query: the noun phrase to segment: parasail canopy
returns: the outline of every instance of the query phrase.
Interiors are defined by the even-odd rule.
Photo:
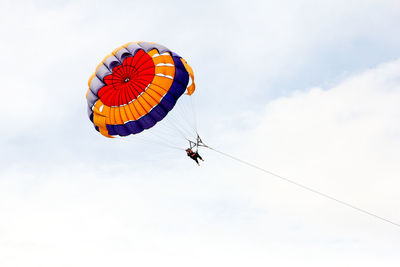
[[[89,79],[86,97],[88,105],[88,114],[96,130],[106,137],[124,136],[141,133],[144,129],[149,129],[165,118],[174,107],[178,100],[183,94],[192,95],[195,89],[194,78],[192,69],[182,57],[163,46],[152,42],[130,42],[114,50],[111,54],[107,55],[97,67],[95,72]]]

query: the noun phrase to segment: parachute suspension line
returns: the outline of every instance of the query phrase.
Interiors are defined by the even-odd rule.
[[[179,110],[180,110],[179,114],[182,119],[182,121],[186,122],[187,125],[193,133],[196,133],[197,129],[195,121],[193,115],[193,108],[190,103],[193,97],[194,96],[185,96],[187,95],[180,97]]]
[[[312,188],[299,183],[262,168],[258,166],[228,154],[205,145],[207,148],[232,159],[255,169],[256,169],[280,179],[308,191],[323,197],[331,200],[355,210],[380,220],[384,222],[389,223],[400,228],[400,224],[393,221],[380,216],[376,214],[343,201]]]
[[[186,150],[183,148],[179,147],[172,145],[171,145],[164,139],[156,135],[152,135],[154,136],[160,139],[160,140],[155,139],[157,138],[152,138],[150,139],[143,136],[141,136],[137,135],[136,138],[146,142],[150,144],[154,143],[159,145],[173,149],[180,150]]]
[[[186,139],[187,138],[186,135],[188,133],[184,133],[183,130],[179,129],[182,127],[177,126],[172,120],[170,121],[168,122],[170,123],[166,123],[162,125],[172,130],[174,130],[178,132],[182,137]],[[167,124],[169,124],[173,127],[171,127]]]
[[[191,136],[192,134],[192,130],[188,130],[192,128],[188,122],[188,119],[183,115],[186,113],[183,109],[183,105],[186,101],[182,101],[182,97],[181,97],[176,104],[174,109],[171,110],[166,118],[166,124],[164,125],[170,124],[176,128],[174,129],[178,131],[183,135],[185,135],[185,139],[187,139],[186,135],[187,136]]]
[[[160,143],[161,142],[167,144],[165,145],[169,145],[167,138],[163,132],[148,131],[144,131],[141,135],[135,135],[135,137],[140,139],[145,140],[147,139],[148,142],[152,142],[150,141],[153,140],[158,143]]]
[[[188,129],[186,120],[188,120],[181,114],[183,113],[179,112],[181,110],[177,110],[178,112],[171,114],[169,118],[167,119],[171,120],[171,124],[176,124],[175,126],[183,132],[185,132],[185,134],[190,136],[192,133],[191,134],[191,130]],[[190,126],[189,124],[189,128],[191,128]]]
[[[143,138],[138,138],[145,142],[149,143],[150,144],[154,143],[162,146],[167,147],[171,149],[181,150],[185,150],[185,149],[178,147],[166,144],[167,143],[161,142],[160,142],[152,140],[151,141],[146,139],[142,137]]]
[[[185,110],[186,108],[185,114],[187,114],[188,122],[190,122],[190,125],[192,129],[196,132],[197,132],[197,124],[196,119],[194,115],[195,108],[193,104],[193,100],[195,97],[196,96],[192,95],[188,97],[187,98],[186,96],[187,100],[185,104]]]
[[[194,124],[196,133],[198,133],[198,129],[197,116],[196,111],[195,100],[192,96],[190,99],[191,107],[191,109],[194,120]]]
[[[183,150],[182,142],[177,142],[177,138],[180,141],[183,137],[186,141],[186,137],[181,134],[181,135],[180,139],[176,137],[180,135],[176,135],[176,131],[171,131],[167,129],[160,129],[160,128],[152,131],[148,131],[148,136],[150,140],[154,140],[159,142],[157,143],[163,143],[170,147],[172,146],[179,147]]]
[[[165,133],[160,132],[162,133],[159,133],[155,131],[151,131],[150,133],[150,131],[146,134],[150,137],[151,137],[157,141],[157,138],[159,142],[162,142],[168,145],[168,146],[172,146],[171,145],[168,138]]]
[[[143,133],[140,137],[144,138],[148,137],[148,142],[151,143],[152,141],[155,143],[163,145],[167,147],[179,149],[185,150],[183,148],[172,145],[172,144],[171,140],[175,137],[176,137],[177,132],[179,134],[185,139],[187,138],[185,133],[184,133],[179,129],[181,128],[175,125],[175,124],[172,120],[167,122],[163,120],[158,123],[155,127],[148,131],[147,130],[143,132]]]
[[[177,104],[176,107],[176,112],[171,115],[174,115],[170,117],[174,117],[178,120],[175,120],[181,122],[182,126],[189,134],[191,137],[195,131],[195,127],[193,123],[193,119],[190,118],[190,115],[192,112],[188,102],[189,102],[189,98],[193,97],[184,95],[179,99]],[[175,111],[174,109],[172,112]]]
[[[164,126],[170,129],[172,129],[171,126],[180,134],[183,138],[187,139],[186,134],[179,128],[182,128],[183,130],[183,128],[176,125],[174,121],[170,118],[169,123],[167,123],[161,124]],[[171,125],[168,125],[169,124]]]

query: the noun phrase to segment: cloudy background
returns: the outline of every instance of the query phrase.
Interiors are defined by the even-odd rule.
[[[199,130],[205,141],[213,147],[394,221],[400,223],[400,125],[400,3],[396,0],[266,1],[0,1],[1,64],[0,217],[0,265],[8,267],[127,266],[400,266],[400,228],[320,197],[208,150],[201,151],[206,161],[199,168],[180,151],[141,142],[134,138],[108,139],[95,132],[87,117],[85,96],[88,78],[105,55],[127,41],[147,40],[163,44],[184,57],[194,69],[197,88],[195,96]]]

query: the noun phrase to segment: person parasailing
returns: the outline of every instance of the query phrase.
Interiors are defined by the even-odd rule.
[[[194,152],[191,148],[187,148],[189,149],[186,149],[187,156],[194,160],[197,164],[199,167],[200,165],[198,161],[198,159],[199,159],[203,161],[204,161],[202,157],[199,155],[198,151]]]

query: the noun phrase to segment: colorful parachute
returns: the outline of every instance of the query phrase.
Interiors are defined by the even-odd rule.
[[[152,127],[166,116],[174,107],[178,99],[185,93],[190,96],[195,90],[193,71],[183,58],[165,47],[155,43],[145,42],[138,42],[134,43],[128,43],[116,49],[98,65],[95,72],[88,81],[89,88],[86,95],[88,106],[88,114],[97,131],[106,137],[125,136],[132,134],[137,134]]]

